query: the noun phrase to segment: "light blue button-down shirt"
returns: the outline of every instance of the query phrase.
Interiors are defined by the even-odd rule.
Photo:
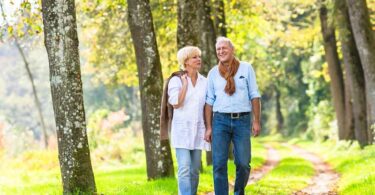
[[[224,90],[226,84],[226,80],[221,76],[217,65],[211,69],[208,75],[208,83],[207,90],[206,103],[213,106],[213,112],[230,113],[251,112],[251,100],[255,98],[259,98],[260,96],[256,82],[256,77],[254,71],[252,67],[249,63],[241,61],[237,72],[234,77],[236,90],[230,97]]]

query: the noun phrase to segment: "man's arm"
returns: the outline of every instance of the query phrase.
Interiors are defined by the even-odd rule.
[[[205,118],[206,129],[205,136],[205,141],[210,142],[212,141],[212,106],[206,103],[204,108]]]
[[[260,134],[261,128],[260,121],[261,107],[261,103],[260,98],[255,98],[251,100],[253,116],[252,133],[254,137],[258,136]]]

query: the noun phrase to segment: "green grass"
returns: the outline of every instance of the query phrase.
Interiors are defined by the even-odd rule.
[[[113,153],[122,158],[100,160],[99,155],[106,152],[99,151],[93,159],[94,172],[98,193],[107,194],[177,194],[177,182],[175,178],[160,179],[148,181],[146,172],[142,141],[138,144],[127,149],[130,153],[119,152]],[[46,150],[48,151],[29,151],[15,158],[8,157],[3,153],[0,166],[0,194],[62,194],[61,180],[56,151]],[[351,145],[347,142],[337,142],[316,143],[297,140],[292,140],[290,144],[297,144],[320,155],[329,162],[336,171],[341,175],[338,185],[339,194],[368,195],[373,195],[375,187],[375,146],[369,146],[362,150],[356,145]],[[246,188],[247,194],[290,194],[307,186],[307,182],[311,179],[314,173],[311,163],[293,154],[288,147],[279,144],[281,138],[274,136],[252,139],[252,169],[259,167],[263,164],[266,158],[267,152],[262,144],[269,144],[279,151],[282,159],[277,167],[256,183]],[[200,195],[213,190],[212,166],[205,166],[200,176],[200,181],[198,190]],[[235,177],[235,167],[233,161],[228,161],[228,178],[233,181]],[[177,171],[177,164],[175,163],[175,171]],[[132,158],[129,161],[126,157]]]
[[[252,185],[246,187],[246,194],[263,194],[267,195],[272,194],[276,194],[280,195],[285,194],[290,194],[303,188],[307,186],[311,178],[314,174],[314,170],[313,166],[310,162],[296,156],[291,152],[289,148],[280,145],[275,142],[269,142],[273,147],[277,149],[280,154],[281,160],[277,166],[273,169],[264,177],[259,181]]]
[[[297,143],[305,148],[323,156],[325,160],[329,162],[336,171],[340,174],[340,178],[338,184],[338,190],[339,194],[358,195],[356,194],[367,195],[375,195],[375,145],[369,146],[361,150],[357,144],[351,144],[348,142],[341,141],[337,143],[329,142],[323,143],[319,143],[303,142],[301,141]]]
[[[0,194],[62,194],[61,179],[57,156],[57,151],[46,150],[48,151],[30,151],[23,154],[14,159],[3,157],[0,167]],[[155,194],[162,195],[177,194],[177,180],[173,178],[160,179],[148,181],[146,172],[144,155],[139,154],[144,152],[137,150],[137,152],[132,152],[130,158],[138,158],[139,163],[129,163],[130,161],[121,162],[114,160],[101,161],[99,158],[93,158],[93,162],[95,178],[98,193],[106,194]],[[213,191],[213,187],[212,166],[203,166],[205,171],[200,175],[199,194],[206,192]],[[253,168],[259,167],[265,161],[266,151],[262,144],[253,140],[252,150],[253,158],[251,164]],[[235,176],[235,167],[233,161],[228,161],[228,168],[229,178],[233,180]],[[175,170],[177,172],[177,165],[173,151]],[[203,159],[205,159],[205,154],[203,152]],[[136,148],[142,147],[140,146],[133,146]],[[118,155],[126,156],[126,154],[120,154]],[[205,160],[203,160],[203,164],[206,165]]]

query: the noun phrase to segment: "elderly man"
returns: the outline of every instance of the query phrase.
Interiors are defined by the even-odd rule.
[[[235,49],[230,39],[223,37],[218,37],[216,44],[216,51],[219,61],[218,65],[212,68],[208,75],[208,81],[206,103],[205,107],[206,129],[205,140],[212,143],[213,166],[214,178],[214,187],[216,195],[228,195],[228,180],[227,165],[230,142],[233,142],[236,171],[236,177],[234,189],[234,195],[243,194],[250,174],[251,144],[250,135],[257,136],[260,132],[260,96],[256,82],[255,74],[251,64],[236,59],[234,54]]]

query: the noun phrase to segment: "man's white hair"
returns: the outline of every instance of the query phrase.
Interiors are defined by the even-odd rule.
[[[229,38],[221,36],[219,36],[216,40],[216,42],[215,46],[216,48],[218,44],[222,42],[224,42],[228,44],[231,48],[234,48],[234,46],[232,42]]]

